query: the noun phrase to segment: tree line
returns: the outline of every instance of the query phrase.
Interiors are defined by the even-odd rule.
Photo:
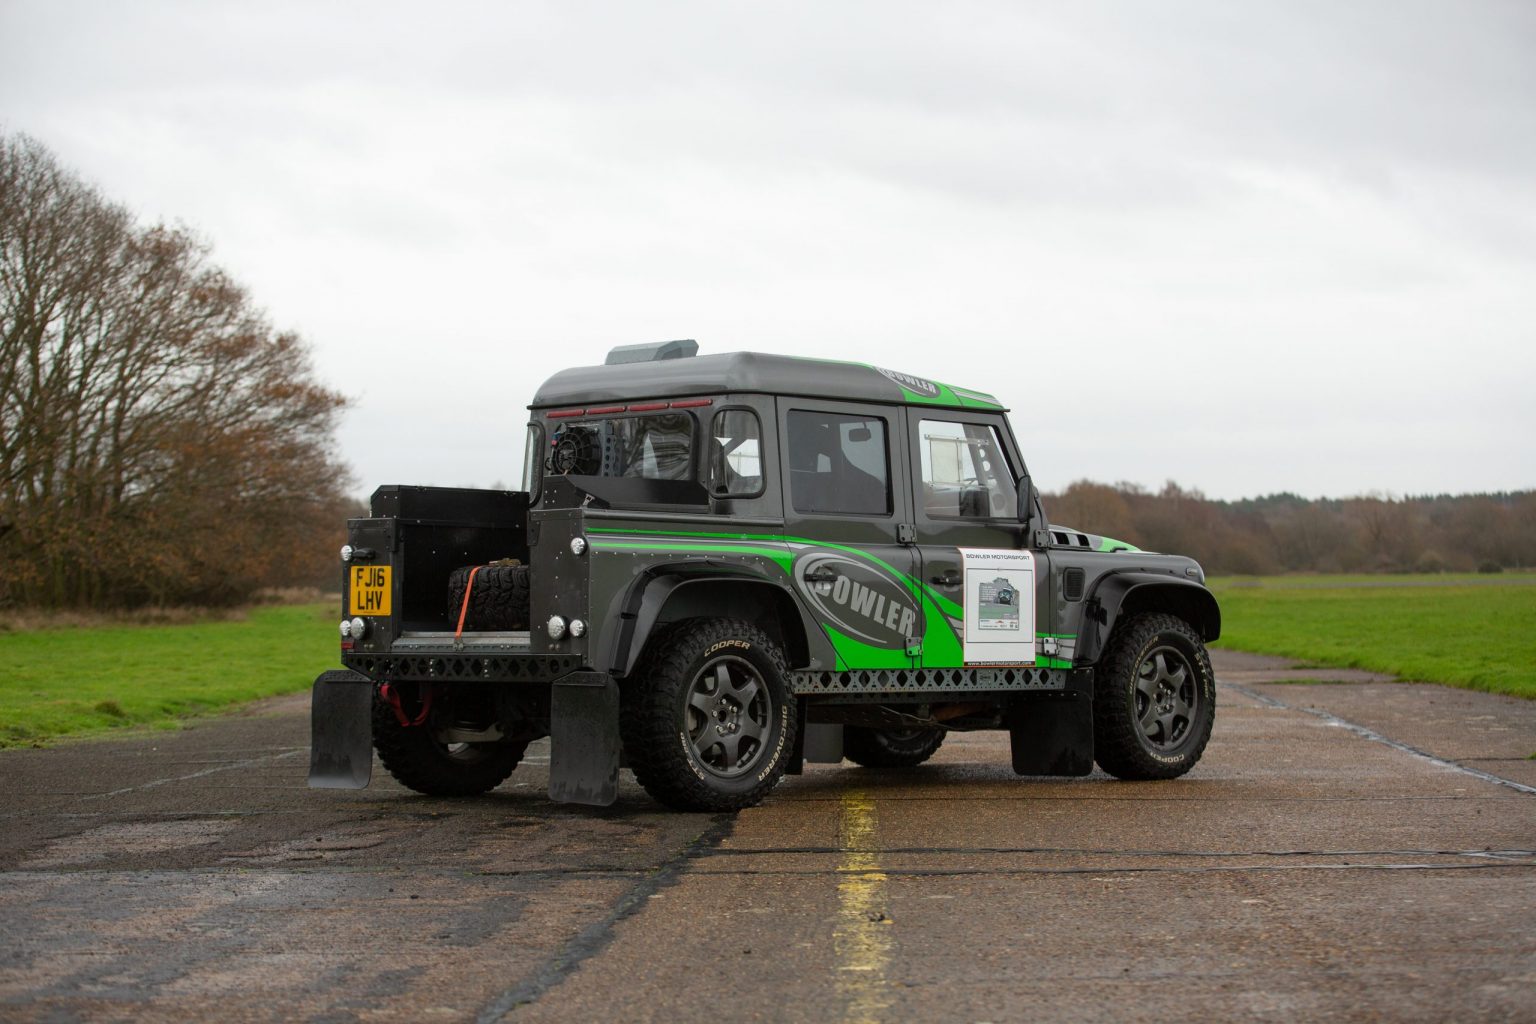
[[[1536,492],[1392,497],[1379,495],[1313,500],[1286,493],[1236,501],[1213,500],[1170,481],[1157,493],[1131,483],[1104,484],[1081,479],[1057,494],[1043,496],[1050,521],[1129,542],[1144,549],[1188,554],[1212,574],[1269,574],[1283,572],[1389,572],[1496,571],[1536,567]]]
[[[109,201],[28,136],[0,134],[0,605],[91,608],[188,603],[222,605],[246,600],[260,587],[323,579],[334,586],[340,525],[353,504],[345,496],[347,469],[334,455],[333,434],[345,399],[316,380],[305,345],[296,334],[275,330],[242,287],[210,260],[208,247],[184,227],[139,224],[125,206]]]
[[[210,260],[208,246],[183,227],[139,224],[125,206],[109,201],[28,136],[0,134],[0,606],[99,608],[175,604],[234,604],[266,586],[337,583],[335,556],[345,518],[359,511],[346,492],[350,474],[335,454],[334,431],[345,400],[316,379],[304,342],[293,333],[275,330],[242,287]],[[1157,493],[1133,484],[1083,481],[1045,498],[1052,521],[1153,549],[1190,554],[1213,573],[1493,570],[1536,566],[1536,493],[1308,500],[1289,493],[1239,501],[1215,501],[1170,482]]]

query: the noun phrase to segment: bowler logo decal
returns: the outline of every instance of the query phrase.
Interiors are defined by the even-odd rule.
[[[905,650],[908,637],[916,635],[918,613],[910,592],[905,585],[867,564],[839,554],[814,552],[801,557],[795,564],[794,579],[798,589],[820,619],[847,636],[874,647],[889,650]]]
[[[873,367],[881,374],[900,386],[917,394],[930,398],[936,398],[940,392],[939,385],[931,381],[895,371],[879,367]]]

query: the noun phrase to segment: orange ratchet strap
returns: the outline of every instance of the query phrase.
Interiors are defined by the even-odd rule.
[[[454,637],[456,641],[460,639],[462,634],[468,606],[476,575],[482,566],[475,566],[471,571],[467,584]]]

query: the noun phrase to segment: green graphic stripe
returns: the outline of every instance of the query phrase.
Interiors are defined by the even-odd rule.
[[[930,588],[929,585],[919,580],[919,584],[922,588],[925,595],[931,598],[938,607],[949,617],[963,620],[963,607],[945,596]]]
[[[913,391],[882,373],[880,369],[871,364],[811,357],[800,357],[811,361],[858,367],[876,373],[899,388],[907,402],[915,404],[950,406],[996,410],[1003,408],[1002,404],[989,394],[970,389],[957,388],[935,381],[928,380],[940,390],[937,396],[931,396]],[[915,379],[929,380],[912,375]]]
[[[920,579],[898,569],[876,556],[856,547],[806,538],[777,535],[680,531],[662,531],[589,528],[588,534],[612,534],[671,537],[682,539],[725,539],[743,541],[796,544],[825,548],[850,554],[877,564],[907,583],[908,587],[925,598],[929,604],[952,609],[952,617],[964,617],[961,607],[943,595],[933,590]]]
[[[948,623],[949,619],[964,619],[963,607],[932,588],[919,578],[903,572],[876,556],[856,547],[793,536],[706,532],[630,530],[591,528],[588,533],[624,534],[671,537],[683,539],[706,538],[797,544],[830,549],[850,554],[878,565],[905,582],[908,588],[921,600],[923,613],[928,623],[937,625],[925,630],[925,652],[923,660],[927,665],[944,664],[932,660],[936,655],[929,644],[942,648],[956,659],[953,664],[962,664],[961,646]]]
[[[926,622],[923,663],[932,666],[963,664],[963,649],[936,602],[936,598],[955,610],[956,618],[962,614],[958,606],[939,595],[934,594],[918,580],[868,552],[848,546],[774,535],[727,533],[700,533],[592,528],[588,534],[605,534],[607,539],[593,539],[594,547],[599,550],[746,553],[772,558],[790,575],[794,556],[778,547],[760,547],[730,541],[797,543],[845,552],[882,567],[900,581],[918,601]],[[866,668],[911,667],[913,661],[903,652],[893,652],[863,644],[821,622],[845,667]],[[633,535],[674,538],[669,542],[621,542],[615,535]],[[900,660],[886,664],[892,654]]]
[[[759,546],[708,542],[680,543],[617,542],[609,540],[593,540],[593,550],[608,552],[636,551],[695,553],[723,553],[755,555],[773,560],[788,574],[792,568],[793,556],[782,549]]]
[[[712,538],[745,541],[796,544],[829,549],[851,554],[877,564],[898,578],[907,581],[910,587],[926,589],[919,580],[900,570],[876,556],[856,547],[806,538],[774,535],[672,531],[622,530],[592,528],[589,533],[621,534],[672,537],[681,539]]]
[[[754,554],[773,559],[790,574],[794,556],[780,548],[752,546],[752,542],[772,544],[798,544],[843,552],[880,566],[904,583],[920,603],[925,620],[924,653],[921,662],[924,667],[950,667],[964,663],[963,648],[948,620],[964,617],[961,606],[930,588],[919,579],[899,570],[881,558],[855,547],[806,538],[743,533],[646,530],[627,530],[616,528],[588,528],[588,534],[674,538],[672,542],[618,542],[611,540],[593,540],[594,545],[604,550],[631,550],[740,553]],[[840,657],[850,663],[842,667],[864,668],[911,667],[912,661],[902,652],[893,652],[863,644],[822,623]],[[893,654],[901,660],[888,664],[882,663]]]
[[[781,542],[794,540],[780,535],[763,535],[727,532],[685,531],[667,531],[590,527],[587,532],[594,534],[649,536],[664,536],[686,538],[777,541]]]
[[[887,669],[907,669],[912,667],[914,661],[902,650],[890,650],[869,645],[846,635],[832,626],[822,623],[822,628],[828,633],[839,659],[838,670]]]

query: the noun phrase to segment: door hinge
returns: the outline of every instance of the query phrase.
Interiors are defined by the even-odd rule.
[[[905,652],[908,657],[920,657],[923,652],[923,637],[907,637],[905,644]]]
[[[916,538],[915,525],[910,523],[899,523],[897,526],[897,537],[898,543],[905,544],[915,544]]]

